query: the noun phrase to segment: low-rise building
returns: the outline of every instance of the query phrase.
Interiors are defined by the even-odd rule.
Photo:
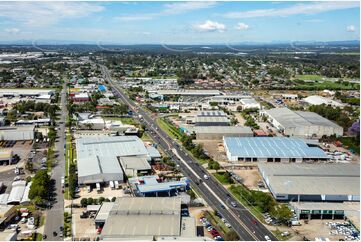
[[[36,125],[29,125],[25,126],[6,126],[0,127],[0,140],[6,140],[4,141],[15,140],[15,141],[22,140],[34,140],[35,126]]]
[[[343,136],[343,128],[329,120],[317,114],[312,112],[298,111],[293,111],[287,108],[275,108],[268,110],[263,110],[262,115],[266,116],[270,124],[276,128],[285,135],[290,136],[295,136],[308,138],[321,137],[325,135],[328,136],[334,135],[339,136]]]
[[[224,137],[223,140],[228,160],[234,162],[238,161],[253,162],[280,162],[284,163],[295,162],[300,163],[306,161],[325,161],[329,159],[326,153],[321,149],[317,147],[311,147],[303,140],[298,138],[276,137]]]

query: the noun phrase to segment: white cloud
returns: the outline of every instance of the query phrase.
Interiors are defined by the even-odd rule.
[[[249,25],[248,25],[244,23],[238,23],[235,28],[239,30],[248,30],[249,29]]]
[[[197,10],[208,8],[215,6],[218,3],[214,2],[178,2],[174,3],[171,3],[163,5],[163,9],[161,11],[153,13],[138,14],[130,15],[123,15],[117,16],[113,18],[114,20],[125,21],[134,21],[149,20],[157,17],[171,15],[175,15],[184,13]]]
[[[226,30],[226,26],[223,24],[209,20],[208,20],[203,23],[198,24],[194,25],[193,24],[193,28],[200,31],[211,32],[224,32]]]
[[[69,18],[78,18],[87,16],[93,13],[99,12],[104,10],[104,7],[99,5],[85,2],[48,2],[42,1],[40,2],[0,2],[0,17],[8,18],[13,21],[28,25],[35,26],[43,26],[50,25],[57,22],[62,19]]]
[[[18,34],[20,31],[20,29],[16,28],[8,28],[4,30],[6,31],[5,32],[9,33],[10,34]]]
[[[349,25],[349,27],[348,25],[346,29],[347,31],[348,32],[355,32],[356,30],[355,26],[353,25]]]
[[[296,4],[289,7],[283,8],[260,9],[256,10],[235,12],[229,12],[222,15],[227,18],[238,18],[240,19],[245,18],[268,17],[284,17],[292,15],[305,14],[309,15],[310,14],[314,14],[326,12],[336,10],[354,8],[359,8],[360,6],[358,1],[350,2],[344,2],[338,1],[340,2],[319,2],[303,4]]]

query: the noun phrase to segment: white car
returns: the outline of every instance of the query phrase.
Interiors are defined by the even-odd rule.
[[[237,207],[237,204],[235,202],[231,202],[231,204],[233,207]]]
[[[265,241],[271,241],[269,236],[266,235],[264,238],[267,240]]]

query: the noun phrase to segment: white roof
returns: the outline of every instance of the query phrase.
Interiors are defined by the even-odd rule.
[[[315,96],[309,96],[303,99],[303,101],[309,103],[307,104],[315,105],[319,105],[323,104],[335,106],[341,107],[345,105],[343,104],[338,102],[331,99],[320,96],[313,95]]]
[[[12,183],[12,189],[8,198],[8,203],[20,203],[23,197],[25,190],[26,185],[26,181],[20,180],[21,181],[16,181]]]

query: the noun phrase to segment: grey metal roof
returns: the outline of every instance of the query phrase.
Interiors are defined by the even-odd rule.
[[[119,197],[115,202],[110,212],[102,231],[102,238],[112,238],[154,236],[179,236],[181,228],[181,218],[180,213],[181,203],[181,199],[176,197],[166,197],[162,198],[158,197]]]
[[[306,143],[301,139],[296,138],[276,137],[224,137],[224,143],[227,148],[232,156],[256,158],[321,158],[328,159],[327,155],[320,148],[312,147],[308,147]]]
[[[249,134],[253,134],[253,132],[251,128],[250,127],[240,126],[205,126],[207,127],[201,126],[196,126],[191,128],[191,131],[194,131],[196,134],[201,133],[211,133],[224,134],[235,133],[235,134],[239,133],[243,134],[244,133]]]
[[[198,117],[226,117],[227,115],[222,111],[199,111],[197,114]]]
[[[135,157],[120,157],[119,160],[123,168],[123,169],[127,169],[144,170],[150,170],[151,168],[150,164],[149,163],[146,158],[137,156]]]
[[[228,118],[223,116],[198,116],[195,118],[195,122],[198,123],[228,123],[230,122]]]
[[[319,126],[333,126],[331,127],[341,128],[340,126],[321,116],[315,113],[311,112],[297,111],[293,111],[287,108],[274,108],[269,110],[265,110],[265,112],[278,122],[285,128],[290,127],[298,127],[318,125]]]
[[[79,182],[84,183],[89,183],[116,180],[122,180],[123,176],[123,173],[117,157],[136,156],[148,157],[149,153],[144,144],[137,136],[117,136],[113,137],[103,136],[98,136],[94,137],[87,137],[76,139],[76,145]]]
[[[268,180],[268,183],[275,194],[285,194],[330,195],[353,195],[360,196],[360,166],[356,164],[278,164],[273,163],[271,164],[265,163],[263,164],[259,163],[258,167],[263,177]]]

